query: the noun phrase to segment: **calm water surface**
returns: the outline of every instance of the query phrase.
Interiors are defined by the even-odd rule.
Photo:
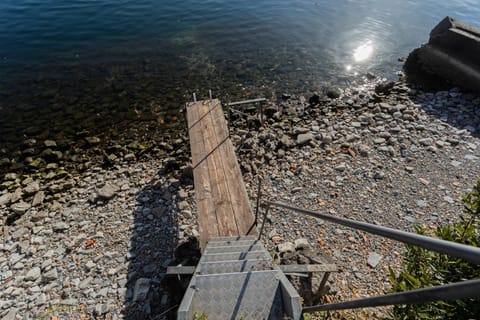
[[[193,91],[205,95],[209,88],[224,99],[246,98],[288,92],[306,92],[331,83],[347,84],[365,75],[369,71],[389,78],[402,68],[398,58],[408,55],[409,51],[427,41],[429,32],[446,14],[477,25],[480,20],[480,0],[424,0],[416,1],[394,0],[390,1],[376,0],[239,0],[235,1],[213,0],[202,1],[198,0],[1,0],[0,5],[0,147],[17,144],[17,137],[44,137],[73,136],[84,129],[99,135],[107,128],[132,118],[132,113],[153,112],[168,121]]]

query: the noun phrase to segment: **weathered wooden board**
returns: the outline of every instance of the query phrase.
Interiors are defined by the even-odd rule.
[[[227,126],[220,101],[215,99],[195,102],[187,104],[187,118],[189,131],[197,206],[200,238],[202,249],[209,238],[217,236],[240,236],[248,234],[256,234],[256,229],[253,225],[254,219],[241,173],[231,140],[229,138]]]

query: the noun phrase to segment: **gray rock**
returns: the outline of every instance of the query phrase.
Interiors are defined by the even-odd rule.
[[[184,200],[188,198],[188,192],[187,192],[183,190],[179,190],[178,192],[178,196],[180,200]]]
[[[35,281],[40,278],[41,274],[41,269],[38,267],[33,267],[33,268],[29,270],[25,277],[25,280],[28,281]]]
[[[453,198],[452,198],[449,196],[445,196],[443,197],[444,201],[445,201],[450,204],[453,204],[454,202]]]
[[[49,148],[56,147],[57,145],[55,141],[53,140],[45,140],[44,143],[45,147]]]
[[[78,300],[74,298],[68,298],[70,299],[65,299],[60,302],[63,305],[70,306],[74,306],[78,305]]]
[[[278,244],[277,248],[280,253],[293,252],[295,251],[295,244],[294,244],[291,242],[283,242],[285,243]]]
[[[431,146],[433,143],[433,139],[431,138],[424,138],[417,141],[423,146]]]
[[[125,161],[133,161],[137,158],[136,157],[134,153],[129,153],[125,155],[124,158]]]
[[[331,135],[326,134],[322,134],[322,143],[327,144],[329,144],[333,142],[333,139]]]
[[[292,140],[289,136],[284,134],[280,139],[280,143],[283,144],[281,145],[287,148],[290,148],[294,146],[294,144]]]
[[[45,197],[45,192],[43,191],[38,191],[34,196],[32,201],[32,205],[33,207],[38,206],[42,204],[43,204]]]
[[[17,188],[11,196],[10,202],[13,203],[17,202],[18,201],[22,198],[23,194],[22,190],[21,188]]]
[[[462,164],[463,163],[455,160],[452,160],[451,163],[452,166],[457,167],[461,166]]]
[[[31,208],[31,205],[25,202],[21,201],[20,202],[13,204],[10,208],[16,213],[22,215]]]
[[[295,249],[297,250],[306,249],[310,247],[310,245],[308,239],[305,238],[295,239]]]
[[[334,99],[339,98],[341,94],[341,90],[337,88],[333,87],[329,87],[326,93],[329,98]]]
[[[96,144],[97,144],[101,142],[100,138],[94,136],[92,137],[86,137],[85,139],[88,143],[93,145]]]
[[[314,139],[314,135],[310,132],[307,133],[301,134],[300,133],[297,137],[297,145],[301,146],[306,144]]]
[[[39,211],[35,213],[31,216],[31,221],[33,222],[37,222],[42,220],[48,217],[48,213],[45,211]]]
[[[145,301],[147,297],[150,287],[151,279],[147,278],[139,278],[135,283],[133,297],[133,301],[138,302]]]
[[[88,277],[86,278],[80,282],[78,286],[79,288],[79,289],[83,290],[89,287],[93,279],[92,277]]]
[[[338,172],[342,172],[345,171],[346,167],[346,164],[344,163],[340,163],[339,165],[335,166],[335,170],[340,171]]]
[[[0,206],[4,205],[8,205],[10,203],[12,195],[9,193],[7,193],[0,196]]]
[[[177,204],[179,210],[182,211],[189,208],[189,205],[187,201],[182,201]]]
[[[17,310],[12,308],[2,319],[3,320],[14,320],[16,319],[17,311]]]
[[[40,186],[38,182],[36,181],[34,181],[30,183],[24,188],[24,192],[28,195],[34,194],[40,190]]]
[[[48,282],[54,281],[58,279],[58,273],[56,268],[55,267],[44,273],[42,275],[42,281],[47,283]]]
[[[382,144],[386,142],[387,141],[383,138],[376,138],[373,140],[375,144]]]
[[[107,314],[110,310],[109,306],[106,304],[97,304],[95,307],[95,313],[98,315],[103,315]]]
[[[108,200],[114,197],[117,191],[118,191],[118,187],[115,185],[110,183],[106,183],[102,188],[98,190],[97,194],[99,198],[105,199]]]
[[[62,232],[68,229],[69,229],[69,225],[66,223],[62,221],[60,222],[58,222],[53,225],[53,231],[58,232]]]
[[[367,263],[370,267],[374,268],[379,264],[383,257],[383,256],[375,252],[371,252],[369,255],[367,262]]]
[[[35,305],[37,306],[41,306],[45,304],[46,304],[47,300],[47,298],[45,294],[44,293],[40,293],[40,294],[35,301]]]

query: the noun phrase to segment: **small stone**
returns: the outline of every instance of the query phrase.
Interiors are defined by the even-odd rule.
[[[182,201],[177,204],[179,210],[182,211],[189,208],[189,205],[187,201]]]
[[[294,146],[294,144],[292,140],[289,136],[284,134],[284,135],[281,136],[280,141],[281,145],[287,148],[290,148]]]
[[[450,204],[453,204],[454,202],[453,198],[452,198],[449,196],[445,196],[444,195],[443,200]]]
[[[33,207],[38,206],[42,204],[45,198],[45,192],[43,191],[38,191],[34,196],[32,201],[32,205]]]
[[[62,232],[68,229],[69,229],[69,225],[67,223],[63,222],[58,222],[53,225],[53,231],[56,232]]]
[[[95,307],[95,312],[98,316],[107,314],[109,311],[109,306],[106,304],[97,304]]]
[[[94,136],[92,137],[86,137],[85,139],[88,143],[93,145],[96,144],[97,144],[101,142],[100,138]]]
[[[374,268],[379,264],[383,257],[383,256],[375,252],[371,252],[368,257],[367,263],[370,267]]]
[[[295,245],[291,242],[285,242],[277,245],[278,249],[278,250],[280,253],[293,252],[295,251]]]
[[[338,172],[342,172],[345,171],[346,167],[346,164],[344,163],[340,163],[339,165],[335,166],[335,170],[340,171]]]
[[[431,138],[424,138],[417,141],[423,146],[429,146],[433,144],[433,139]]]
[[[17,311],[18,310],[11,308],[13,309],[10,309],[8,313],[1,319],[3,320],[14,320],[16,319]]]
[[[429,185],[430,182],[427,180],[423,178],[419,178],[419,180],[422,184],[426,186]]]
[[[47,300],[46,295],[43,293],[41,293],[37,298],[35,302],[36,307],[37,306],[41,306],[45,304],[46,304]]]
[[[38,211],[31,216],[30,220],[33,222],[37,222],[42,220],[48,217],[48,213],[45,211]]]
[[[97,194],[99,198],[105,199],[108,200],[114,197],[117,191],[118,191],[118,187],[115,185],[110,183],[106,183],[105,186],[98,190]]]
[[[297,137],[297,145],[301,146],[306,144],[314,139],[314,135],[310,132],[303,134],[299,134]]]
[[[377,171],[374,175],[374,179],[379,180],[384,179],[386,175],[384,171]]]
[[[42,275],[42,281],[47,283],[58,279],[58,275],[57,270],[56,268],[53,268],[51,269]]]
[[[454,160],[452,162],[451,160],[451,165],[455,167],[458,167],[462,165],[462,162],[461,162]]]
[[[0,196],[0,206],[4,205],[8,205],[10,203],[11,199],[11,194],[9,193],[7,193]]]
[[[23,194],[22,190],[21,188],[17,188],[11,196],[10,202],[13,203],[17,202],[18,201],[22,198]]]
[[[83,290],[89,287],[91,282],[92,282],[93,278],[92,277],[88,277],[86,278],[79,283],[78,288],[82,290]]]
[[[417,200],[416,202],[418,207],[424,208],[428,205],[427,204],[425,200]]]
[[[96,266],[96,265],[93,261],[89,260],[85,265],[85,268],[86,266],[87,270],[91,270],[95,268]]]
[[[33,268],[29,270],[25,277],[25,280],[28,281],[35,281],[40,278],[41,274],[41,269],[38,267],[33,267]]]
[[[55,147],[57,146],[56,141],[52,140],[45,140],[44,143],[45,147],[50,148]]]
[[[151,281],[149,278],[139,278],[135,283],[133,297],[133,301],[138,302],[144,301],[145,300],[150,289],[150,285]]]
[[[339,98],[341,94],[341,90],[337,88],[333,87],[329,87],[327,90],[327,96],[332,99],[334,99]]]
[[[179,199],[184,200],[188,198],[188,192],[187,192],[183,190],[179,190],[178,193],[178,195]]]
[[[407,173],[412,173],[414,170],[414,168],[410,166],[406,166],[405,169],[405,171],[409,172]]]
[[[297,250],[306,249],[310,247],[310,245],[308,239],[305,238],[295,239],[295,249]]]
[[[31,205],[22,201],[19,202],[14,204],[10,207],[15,213],[22,215],[31,208]]]
[[[125,161],[132,161],[136,159],[136,157],[134,153],[129,153],[125,155],[124,158]]]
[[[376,138],[373,140],[375,144],[382,144],[386,142],[387,141],[383,138]]]

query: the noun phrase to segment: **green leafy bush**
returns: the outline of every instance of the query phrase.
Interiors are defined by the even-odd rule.
[[[399,276],[390,268],[390,280],[393,292],[397,292],[445,284],[471,279],[480,278],[480,266],[465,261],[461,259],[433,252],[413,246],[407,245],[405,257]],[[396,320],[405,319],[480,319],[480,298],[449,301],[440,301],[422,304],[394,306],[391,317]],[[459,222],[440,227],[434,232],[435,236],[442,239],[478,247],[480,243],[480,178],[471,192],[463,197],[464,209]],[[425,235],[426,229],[416,227],[417,232]]]

